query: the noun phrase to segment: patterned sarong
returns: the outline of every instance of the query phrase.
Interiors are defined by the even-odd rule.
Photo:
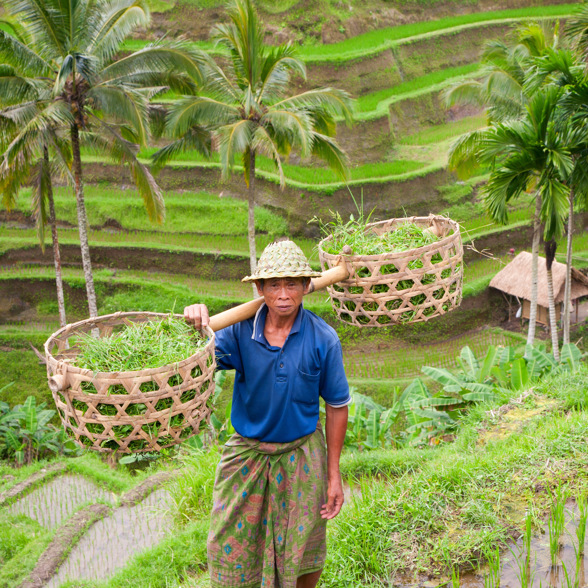
[[[208,543],[208,562],[212,587],[275,588],[295,588],[298,576],[323,569],[326,555],[326,521],[320,517],[320,508],[326,501],[327,480],[326,471],[326,452],[324,435],[319,425],[314,433],[289,443],[265,443],[234,434],[225,445],[217,471],[213,496],[213,508]]]

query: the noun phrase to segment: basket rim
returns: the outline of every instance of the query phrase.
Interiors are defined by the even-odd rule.
[[[388,219],[367,224],[366,227],[372,227],[397,220],[401,220],[406,222],[427,221],[431,221],[437,219],[447,221],[454,226],[454,233],[446,236],[432,243],[416,248],[399,251],[368,255],[358,254],[330,253],[325,251],[322,246],[325,241],[332,239],[332,235],[327,236],[319,242],[318,247],[319,253],[326,258],[336,259],[342,257],[350,261],[362,260],[367,261],[375,260],[384,258],[388,259],[401,258],[411,254],[419,254],[438,247],[457,239],[461,238],[461,232],[459,223],[448,217],[440,215],[431,215],[424,217],[400,217]]]
[[[158,313],[146,311],[119,311],[114,313],[86,319],[68,324],[56,331],[44,342],[44,349],[47,363],[52,362],[59,364],[66,365],[68,371],[96,379],[131,378],[155,375],[163,371],[168,371],[169,366],[175,369],[183,367],[197,358],[210,353],[210,346],[214,344],[215,337],[214,332],[208,325],[202,329],[209,336],[206,345],[190,356],[172,364],[168,364],[155,368],[116,372],[95,372],[89,369],[72,365],[69,361],[61,360],[53,356],[49,349],[56,344],[55,339],[65,331],[73,330],[77,327],[88,324],[93,324],[109,319],[131,317],[136,315],[158,318],[168,317],[170,313]],[[184,318],[184,315],[174,314],[176,318]],[[121,395],[127,398],[130,395]]]

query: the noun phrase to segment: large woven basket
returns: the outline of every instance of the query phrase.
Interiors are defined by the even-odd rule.
[[[394,324],[425,321],[450,311],[459,306],[462,296],[463,268],[463,247],[458,223],[442,216],[429,216],[394,219],[369,224],[367,230],[371,230],[380,235],[393,230],[407,222],[426,228],[439,237],[438,241],[416,249],[378,255],[336,255],[325,252],[324,247],[328,237],[319,244],[319,257],[323,271],[335,266],[343,256],[350,271],[349,278],[327,288],[334,310],[341,321],[360,327],[382,327]]]
[[[146,312],[120,312],[113,314],[89,319],[65,326],[53,334],[44,345],[49,383],[55,403],[65,429],[80,445],[102,452],[115,452],[124,453],[156,451],[176,444],[198,433],[202,423],[208,423],[212,408],[208,402],[214,389],[214,371],[216,366],[214,352],[214,332],[207,328],[208,341],[203,349],[178,363],[146,370],[109,373],[98,373],[71,365],[71,361],[79,352],[73,338],[82,333],[99,332],[99,336],[106,336],[127,323],[162,319],[168,315]]]

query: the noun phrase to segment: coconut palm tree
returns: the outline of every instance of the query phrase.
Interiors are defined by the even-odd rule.
[[[230,59],[225,68],[209,58],[206,64],[206,82],[198,96],[185,96],[170,108],[166,126],[167,134],[174,141],[154,155],[154,165],[159,168],[181,151],[195,148],[206,152],[207,146],[204,139],[208,130],[219,152],[223,178],[227,178],[233,168],[236,156],[240,156],[248,189],[248,235],[251,271],[255,270],[256,260],[254,207],[256,159],[258,155],[265,155],[272,160],[279,174],[280,186],[284,188],[285,180],[281,157],[289,154],[292,149],[298,149],[303,156],[318,156],[345,178],[347,172],[348,158],[333,138],[335,131],[335,117],[342,117],[351,122],[351,100],[345,92],[331,88],[311,90],[294,96],[286,96],[291,73],[305,77],[305,65],[296,58],[295,49],[289,44],[276,47],[265,46],[263,29],[251,0],[235,0],[228,10],[229,23],[217,25],[211,33],[215,41],[228,49]]]
[[[492,165],[489,181],[484,188],[486,206],[491,217],[498,222],[506,223],[508,219],[508,202],[532,190],[535,198],[535,211],[532,256],[532,287],[530,321],[527,344],[532,345],[534,341],[537,298],[537,262],[542,221],[544,225],[544,235],[547,241],[562,234],[567,211],[568,188],[566,184],[574,166],[569,146],[571,142],[569,134],[556,125],[556,118],[563,90],[554,86],[548,86],[538,90],[530,99],[522,119],[493,124],[488,128],[464,135],[455,142],[450,151],[450,167],[459,171],[469,170],[478,164]],[[557,328],[551,328],[554,339],[554,355],[558,358]]]
[[[22,100],[39,101],[50,96],[50,88],[47,83],[39,83],[28,75],[32,72],[18,71],[9,65],[0,65],[0,152],[4,153],[0,161],[0,189],[3,205],[9,210],[14,207],[19,189],[26,184],[32,183],[32,207],[40,244],[43,251],[45,247],[45,225],[50,224],[56,280],[56,287],[60,325],[65,327],[66,319],[60,253],[55,214],[52,178],[59,168],[69,170],[71,156],[67,146],[55,132],[54,128],[47,126],[29,130],[26,141],[20,144],[17,157],[7,158],[6,153],[10,151],[13,140],[19,135],[19,128],[14,119],[20,109]],[[15,36],[22,42],[26,42],[28,34],[22,24],[3,19],[2,24],[8,25]],[[55,162],[51,163],[49,155],[50,150],[59,154]]]
[[[467,104],[486,108],[486,114],[489,122],[498,122],[519,118],[525,114],[525,108],[530,96],[529,90],[525,85],[527,74],[535,59],[545,54],[547,50],[558,46],[558,27],[547,23],[530,23],[517,28],[514,33],[515,42],[510,44],[499,40],[492,40],[485,45],[481,58],[482,67],[479,75],[474,79],[463,80],[448,87],[442,95],[448,107],[458,104]]]
[[[147,167],[137,157],[140,145],[145,145],[149,137],[149,101],[157,93],[168,88],[178,91],[193,91],[194,80],[200,79],[198,54],[189,51],[181,44],[154,44],[132,54],[115,59],[122,42],[136,27],[148,25],[149,15],[146,0],[42,0],[5,0],[4,7],[15,21],[22,22],[28,34],[26,38],[0,30],[0,62],[17,69],[27,69],[39,84],[50,84],[50,96],[39,99],[25,94],[12,119],[22,128],[12,144],[9,163],[18,156],[19,146],[26,143],[29,131],[49,125],[57,129],[66,129],[72,154],[72,178],[75,192],[82,259],[90,316],[98,315],[87,234],[88,224],[85,205],[81,147],[83,142],[117,162],[127,164],[151,220],[161,222],[164,217],[164,204],[161,192]]]

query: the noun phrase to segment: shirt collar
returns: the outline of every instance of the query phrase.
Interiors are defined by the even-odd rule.
[[[264,333],[265,323],[268,310],[266,303],[264,302],[256,313],[254,319],[251,339],[268,344],[267,343]],[[305,311],[302,303],[301,303],[296,317],[291,329],[289,336],[300,331],[303,315]]]

